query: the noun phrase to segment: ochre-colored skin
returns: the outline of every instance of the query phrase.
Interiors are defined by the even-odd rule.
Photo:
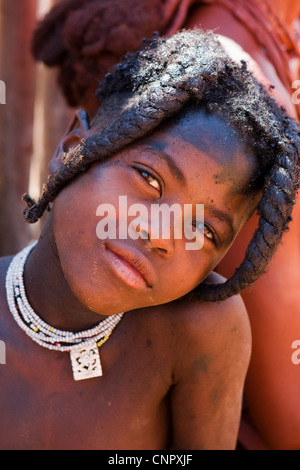
[[[300,383],[298,366],[291,362],[292,349],[291,344],[296,339],[300,339],[299,264],[300,209],[297,201],[293,215],[290,232],[284,235],[282,244],[270,265],[266,274],[253,287],[243,294],[250,319],[253,337],[253,350],[245,388],[245,399],[247,414],[251,419],[251,423],[242,421],[240,431],[240,441],[246,448],[275,449],[300,449],[300,418],[299,401]],[[252,69],[258,78],[268,85],[275,85],[275,90],[270,91],[280,104],[284,106],[293,117],[297,116],[295,109],[291,102],[291,95],[294,90],[287,89],[281,82],[273,65],[269,60],[253,34],[229,10],[216,5],[195,6],[184,27],[200,26],[204,29],[214,29],[225,38],[231,39],[247,53],[253,60]],[[245,249],[257,224],[255,215],[241,232],[229,253],[218,267],[219,271],[228,278],[243,259]],[[287,27],[292,27],[294,20],[300,15],[300,2],[293,0],[271,0],[274,10]],[[85,96],[81,105],[92,115],[97,108],[98,104],[93,92],[89,97]],[[242,52],[226,42],[229,51],[232,47],[232,57],[244,58]],[[103,351],[109,348],[108,344]],[[192,437],[187,433],[188,439]]]
[[[253,346],[251,360],[245,387],[245,399],[247,412],[252,424],[252,429],[242,421],[241,438],[246,448],[277,449],[300,449],[300,409],[299,405],[300,385],[300,367],[292,363],[291,356],[294,351],[291,346],[294,340],[300,339],[300,303],[299,299],[300,273],[299,243],[300,227],[300,206],[298,198],[293,214],[293,221],[290,226],[290,231],[284,235],[281,245],[269,266],[266,274],[261,277],[252,288],[247,290],[243,295],[250,319],[253,338]],[[230,12],[218,6],[206,6],[195,11],[194,16],[190,18],[187,26],[193,27],[201,25],[204,29],[219,27],[218,33],[234,40],[256,61],[258,75],[264,74],[268,82],[276,85],[276,97],[292,116],[296,116],[291,100],[291,95],[294,90],[286,90],[280,82],[274,69],[255,40],[242,23],[238,22]],[[257,223],[256,217],[253,217],[248,225],[243,229],[234,245],[217,270],[228,278],[243,258],[245,249]],[[300,2],[277,1],[275,10],[289,26],[300,13]]]
[[[257,203],[257,197],[241,194],[241,188],[249,178],[252,167],[251,158],[246,159],[238,138],[219,118],[210,117],[211,143],[220,138],[220,131],[231,135],[231,143],[223,157],[211,144],[208,156],[203,150],[201,142],[183,140],[187,120],[195,129],[205,125],[207,117],[202,113],[194,112],[183,117],[176,125],[172,124],[124,150],[102,165],[98,164],[63,190],[55,201],[37,246],[30,256],[25,268],[25,283],[29,300],[36,312],[47,322],[59,328],[76,331],[93,326],[106,315],[126,310],[126,314],[109,339],[100,349],[104,376],[76,383],[73,379],[68,353],[50,351],[34,343],[17,325],[7,307],[4,284],[9,257],[0,260],[0,310],[1,338],[6,344],[6,365],[1,365],[0,386],[1,419],[0,424],[0,449],[235,449],[240,417],[243,384],[250,357],[251,342],[248,318],[241,298],[236,296],[219,303],[201,304],[178,298],[188,292],[208,275],[209,282],[218,282],[223,279],[211,271],[228,250],[235,236]],[[199,252],[183,250],[184,239],[155,239],[150,232],[149,239],[100,241],[96,235],[96,206],[102,202],[115,203],[116,194],[128,194],[128,202],[153,203],[204,203],[207,210],[204,246]],[[152,286],[140,290],[130,287],[116,276],[107,262],[106,250],[122,246],[126,250],[135,250],[149,260],[153,270]],[[157,147],[172,156],[188,183],[185,187],[157,154]],[[62,145],[65,149],[88,135],[75,131],[65,137]],[[154,178],[145,178],[135,169],[137,165],[150,172]],[[212,230],[220,240],[217,247],[211,238]],[[232,219],[232,234],[223,215]],[[161,193],[155,188],[158,181],[162,184]],[[214,209],[222,210],[223,216],[216,215]]]

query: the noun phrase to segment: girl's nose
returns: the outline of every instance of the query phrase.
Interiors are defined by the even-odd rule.
[[[169,259],[174,253],[174,240],[173,227],[171,226],[169,231],[162,231],[158,225],[153,223],[151,225],[147,220],[139,221],[136,227],[136,231],[141,239],[147,240],[150,248],[157,251],[160,254]]]

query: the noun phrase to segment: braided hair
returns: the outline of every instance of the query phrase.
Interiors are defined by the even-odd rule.
[[[262,195],[258,208],[259,223],[246,251],[244,259],[232,277],[220,284],[200,284],[192,293],[192,298],[203,301],[219,301],[238,293],[255,281],[265,270],[291,220],[291,215],[298,187],[300,142],[300,130],[296,122],[285,113],[267,93],[248,71],[245,63],[238,64],[231,60],[213,34],[196,30],[180,32],[168,39],[154,37],[142,50],[128,55],[123,63],[117,65],[113,73],[109,73],[99,89],[98,94],[102,104],[90,125],[97,126],[97,132],[64,155],[64,166],[49,176],[38,202],[33,201],[27,194],[24,198],[28,205],[24,217],[31,223],[37,221],[62,188],[94,163],[105,160],[135,140],[150,133],[164,121],[192,105],[204,106],[208,111],[220,116],[237,129],[256,159]]]

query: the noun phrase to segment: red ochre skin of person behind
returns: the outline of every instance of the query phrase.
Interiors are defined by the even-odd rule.
[[[107,342],[100,349],[103,377],[79,382],[73,380],[69,354],[48,350],[33,342],[16,324],[5,302],[5,274],[10,258],[0,259],[0,296],[1,338],[7,345],[7,365],[1,366],[0,385],[1,420],[0,427],[0,449],[215,449],[235,447],[241,406],[242,388],[250,356],[250,332],[246,312],[239,295],[220,303],[198,304],[177,298],[188,292],[207,276],[210,282],[222,282],[222,277],[210,272],[229,248],[235,235],[253,210],[256,202],[254,197],[242,193],[252,171],[252,158],[247,157],[235,133],[219,118],[207,115],[202,111],[191,111],[175,123],[170,124],[124,150],[105,163],[95,165],[84,175],[75,180],[58,195],[38,243],[26,263],[25,282],[28,298],[35,311],[48,323],[58,328],[75,331],[92,326],[107,315],[122,311],[127,312]],[[151,285],[131,286],[117,275],[107,259],[106,245],[96,237],[96,207],[102,202],[118,203],[118,194],[128,194],[128,203],[141,202],[147,205],[156,202],[204,203],[206,210],[206,225],[204,246],[198,253],[184,250],[183,240],[151,240],[123,240],[113,240],[109,246],[117,252],[119,245],[127,252],[137,250],[151,266],[145,275]],[[172,157],[179,169],[170,168],[161,154],[162,150]],[[142,176],[136,167],[152,173],[152,178]],[[212,230],[218,239],[218,246],[211,240]],[[185,187],[179,178],[183,176],[189,181]],[[157,182],[161,183],[161,195],[157,189]],[[232,221],[232,233],[227,219]]]
[[[300,203],[298,194],[293,211],[293,220],[290,224],[290,230],[284,234],[281,244],[267,268],[267,272],[259,278],[252,287],[243,293],[243,299],[246,305],[251,324],[253,344],[251,360],[245,386],[246,422],[241,431],[240,441],[248,450],[263,449],[286,450],[300,448],[300,417],[299,396],[300,390],[299,371],[291,359],[293,341],[300,338],[300,313],[299,290],[300,280],[299,257]],[[257,62],[258,75],[264,75],[266,84],[275,85],[275,90],[268,87],[268,93],[276,99],[278,103],[286,108],[288,113],[299,121],[292,99],[293,89],[286,89],[280,80],[273,65],[254,36],[231,12],[219,5],[211,4],[195,8],[184,27],[191,28],[200,26],[204,29],[213,29],[218,33],[234,40]],[[254,215],[241,231],[232,247],[217,268],[217,272],[226,277],[230,277],[242,260],[247,246],[259,219]],[[273,0],[274,12],[290,25],[299,16],[300,4],[291,0]]]

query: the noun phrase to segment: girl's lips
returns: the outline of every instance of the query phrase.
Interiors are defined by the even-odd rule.
[[[126,251],[119,247],[112,247],[112,249],[106,246],[105,253],[108,261],[115,274],[127,285],[135,289],[144,289],[152,287],[153,279],[152,271],[149,265],[149,261],[144,258],[142,254]]]

